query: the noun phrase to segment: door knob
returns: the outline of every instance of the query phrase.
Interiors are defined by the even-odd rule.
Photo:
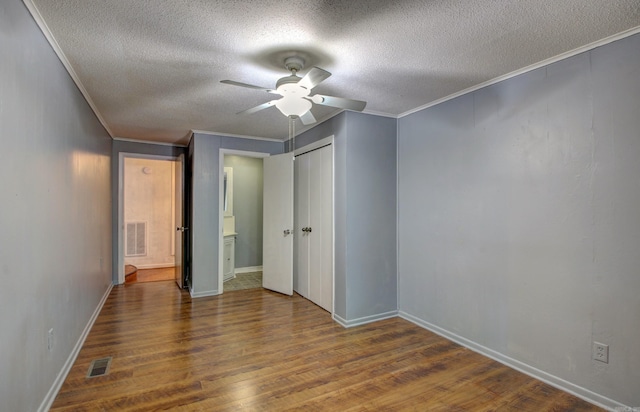
[[[176,231],[180,231],[184,232],[188,230],[188,227],[176,227]]]
[[[284,236],[286,236],[293,233],[292,232],[290,229],[286,229],[285,231],[284,229]]]

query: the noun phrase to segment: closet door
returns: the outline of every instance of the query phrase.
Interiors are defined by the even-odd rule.
[[[331,145],[297,156],[295,160],[295,225],[294,290],[331,313],[333,309],[333,153]]]
[[[328,146],[309,153],[309,200],[308,219],[309,223],[306,227],[311,229],[305,233],[308,240],[309,256],[309,299],[326,310],[332,313],[333,297],[333,183],[332,147]]]
[[[309,195],[310,191],[309,182],[310,155],[303,155],[295,158],[294,188],[295,192],[294,213],[294,242],[295,246],[294,255],[294,290],[305,298],[309,298],[309,238],[306,231],[301,230],[309,226]]]

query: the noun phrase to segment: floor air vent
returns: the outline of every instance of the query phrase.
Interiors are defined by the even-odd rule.
[[[111,361],[112,357],[105,358],[93,360],[90,366],[89,371],[87,377],[89,378],[101,376],[108,374]]]

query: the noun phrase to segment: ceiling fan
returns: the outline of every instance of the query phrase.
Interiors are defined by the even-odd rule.
[[[237,114],[251,114],[275,105],[286,117],[298,116],[304,125],[315,123],[316,119],[310,111],[313,104],[321,105],[356,111],[361,111],[366,107],[366,102],[362,101],[317,94],[311,96],[311,90],[320,83],[329,77],[332,73],[317,67],[311,68],[303,78],[296,75],[304,66],[304,59],[296,56],[285,58],[285,68],[290,71],[292,75],[281,78],[277,81],[275,89],[271,89],[235,81],[222,79],[221,83],[265,91],[282,97],[243,111]]]

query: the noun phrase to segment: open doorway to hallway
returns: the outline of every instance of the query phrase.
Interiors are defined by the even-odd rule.
[[[123,256],[125,283],[132,283],[175,279],[176,249],[174,221],[176,213],[175,176],[176,161],[173,160],[128,156],[123,158],[122,219],[123,241],[119,248]]]

